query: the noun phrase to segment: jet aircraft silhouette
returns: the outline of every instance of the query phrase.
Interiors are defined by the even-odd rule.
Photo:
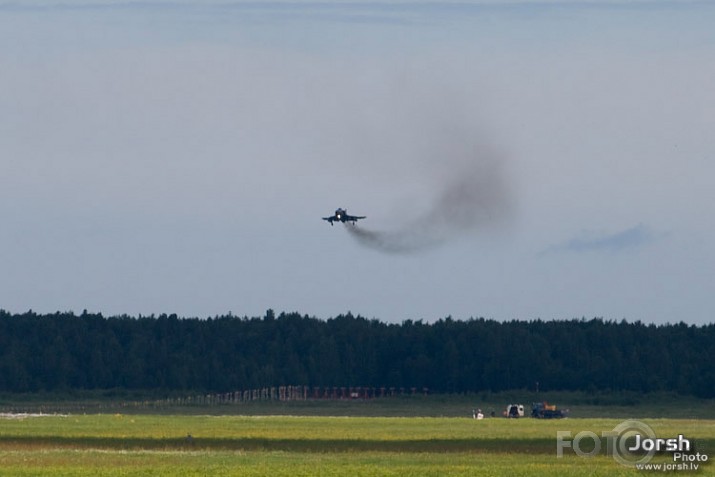
[[[352,216],[348,214],[346,209],[338,208],[332,216],[327,217],[323,217],[322,219],[328,221],[332,226],[336,220],[343,223],[352,222],[354,226],[358,220],[365,219],[367,216]]]

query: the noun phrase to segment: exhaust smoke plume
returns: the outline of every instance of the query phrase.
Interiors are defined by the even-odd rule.
[[[362,245],[385,253],[406,254],[418,252],[435,248],[454,238],[472,233],[494,225],[509,215],[510,203],[503,175],[501,158],[492,153],[476,152],[468,160],[446,161],[443,165],[454,169],[451,175],[446,176],[443,183],[435,186],[435,195],[427,209],[422,212],[411,210],[406,210],[406,220],[399,224],[402,217],[397,217],[397,225],[394,229],[384,230],[374,230],[360,225],[346,226],[346,230]]]

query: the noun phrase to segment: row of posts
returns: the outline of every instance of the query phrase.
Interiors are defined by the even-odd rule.
[[[9,406],[0,406],[0,413],[75,413],[99,411],[111,411],[135,408],[149,408],[171,406],[196,406],[230,404],[259,401],[295,401],[318,400],[364,400],[412,395],[428,395],[428,388],[382,387],[336,387],[306,386],[277,386],[215,394],[203,394],[184,397],[171,397],[166,399],[124,402],[90,402],[62,403],[41,405]]]
[[[380,387],[341,387],[299,386],[279,386],[275,387],[266,387],[225,393],[198,395],[181,398],[170,398],[162,400],[161,404],[178,405],[208,405],[260,401],[293,401],[316,400],[322,399],[331,400],[359,399],[363,400],[377,398],[424,394],[428,395],[428,388]]]

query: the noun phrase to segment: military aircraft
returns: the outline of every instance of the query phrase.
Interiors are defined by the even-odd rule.
[[[321,219],[328,221],[332,226],[335,221],[338,221],[343,223],[350,222],[354,225],[358,220],[367,218],[364,216],[352,216],[347,213],[347,210],[340,208],[338,208],[332,216],[328,217],[324,217]]]

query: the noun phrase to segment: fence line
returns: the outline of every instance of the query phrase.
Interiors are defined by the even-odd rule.
[[[51,414],[70,414],[104,412],[118,412],[126,410],[159,409],[181,407],[204,407],[234,405],[253,402],[281,402],[335,400],[369,400],[379,398],[387,398],[412,395],[426,395],[430,392],[428,388],[405,387],[325,386],[290,385],[255,388],[223,393],[193,394],[188,396],[149,400],[117,401],[90,400],[73,402],[35,403],[0,405],[0,414],[19,414],[28,413]]]

